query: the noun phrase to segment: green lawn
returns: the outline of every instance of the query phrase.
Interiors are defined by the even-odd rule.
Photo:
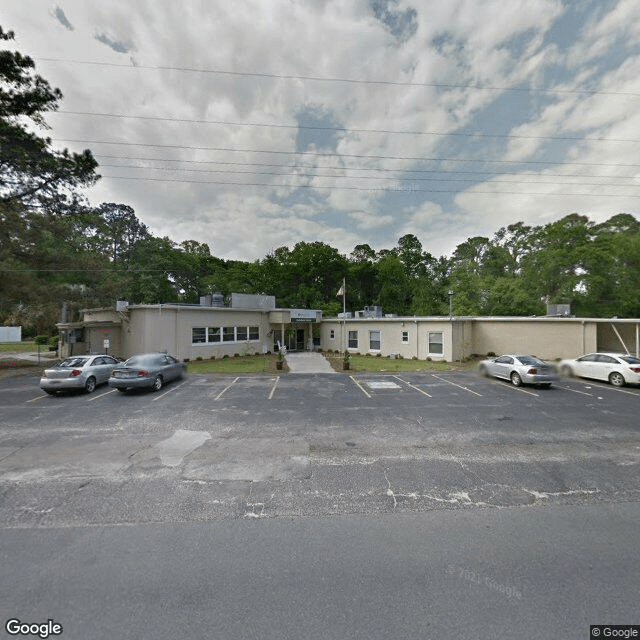
[[[259,373],[263,372],[270,373],[275,373],[278,371],[276,367],[277,356],[274,354],[266,355],[251,355],[211,360],[194,361],[188,362],[188,373],[217,373],[238,374]],[[285,364],[283,370],[287,370]]]
[[[377,371],[400,372],[423,371],[440,371],[473,369],[476,363],[472,361],[466,362],[432,362],[424,360],[400,359],[391,359],[387,357],[376,357],[360,355],[352,355],[350,359],[350,371]],[[324,354],[336,371],[343,371],[343,357],[339,354]]]
[[[22,341],[24,342],[12,343],[0,343],[0,352],[24,352],[37,351],[37,345],[32,341]],[[41,345],[41,351],[48,350],[48,345]]]

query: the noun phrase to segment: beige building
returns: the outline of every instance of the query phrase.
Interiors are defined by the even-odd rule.
[[[386,317],[372,318],[323,319],[321,326],[321,348],[365,354],[399,355],[405,358],[411,358],[453,361],[475,354],[528,353],[546,359],[572,357],[594,351],[628,352],[640,356],[640,319],[597,319],[542,317],[455,317],[451,319],[440,317]]]
[[[63,344],[61,355],[108,352],[124,358],[137,353],[165,351],[181,359],[207,358],[273,352],[283,345],[290,350],[304,351],[318,348],[384,356],[397,355],[408,358],[454,361],[475,354],[528,353],[547,359],[571,357],[594,351],[628,352],[640,356],[640,319],[605,319],[558,317],[394,317],[322,318],[322,311],[301,309],[276,309],[274,296],[232,294],[230,306],[224,306],[222,296],[205,296],[199,305],[171,304],[135,305],[119,302],[116,307],[84,310],[82,322],[58,324]]]
[[[115,308],[85,309],[80,323],[58,323],[62,346],[61,355],[107,352],[125,358],[138,353],[165,351],[179,359],[218,358],[227,356],[273,352],[283,345],[292,350],[314,349],[314,342],[319,343],[319,331],[317,327],[322,318],[321,311],[293,309],[275,309],[275,297],[232,294],[231,306],[214,306],[206,299],[199,305],[171,304],[135,305],[119,302]]]

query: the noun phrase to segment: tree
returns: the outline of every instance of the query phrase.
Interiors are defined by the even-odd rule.
[[[86,150],[81,154],[52,150],[50,138],[43,138],[27,130],[23,122],[25,118],[37,127],[45,128],[44,113],[57,110],[62,94],[59,89],[51,87],[48,82],[34,72],[35,64],[30,57],[4,49],[0,54],[0,204],[16,201],[32,203],[40,197],[65,197],[67,192],[77,187],[91,185],[99,178],[95,172],[97,164],[90,151]],[[13,31],[5,32],[0,26],[0,40],[7,41],[14,39]]]

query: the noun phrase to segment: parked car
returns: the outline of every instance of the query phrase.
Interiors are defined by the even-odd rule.
[[[181,379],[186,374],[186,365],[170,355],[162,353],[134,355],[122,364],[123,365],[113,370],[108,382],[110,386],[122,392],[136,388],[152,388],[156,391],[160,390],[165,383],[175,379]]]
[[[630,355],[615,353],[590,353],[574,359],[561,360],[559,364],[561,374],[568,376],[575,376],[607,381],[611,384],[619,387],[629,383],[640,384],[640,358]]]
[[[42,372],[40,382],[40,388],[52,395],[63,390],[82,389],[91,394],[98,385],[107,382],[113,370],[120,362],[117,358],[107,355],[90,355],[88,356],[73,356],[63,360]]]
[[[557,381],[558,376],[554,366],[530,355],[513,355],[509,354],[485,360],[479,363],[479,370],[482,375],[495,377],[510,380],[513,385],[518,387],[524,384],[535,384],[549,388],[553,382]]]

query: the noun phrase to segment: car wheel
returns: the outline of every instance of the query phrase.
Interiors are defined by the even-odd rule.
[[[53,390],[45,389],[45,391],[47,394],[55,396],[57,393],[57,391]]]
[[[561,374],[566,377],[571,377],[573,376],[573,372],[570,366],[566,365],[563,365],[560,371]]]
[[[490,375],[486,366],[482,365],[481,367],[480,365],[479,371],[480,375],[484,377],[488,377]]]
[[[510,377],[511,382],[514,386],[519,387],[522,385],[522,380],[519,374],[515,372],[513,372]]]
[[[625,385],[625,380],[623,374],[616,372],[614,372],[609,375],[609,381],[612,385],[617,387],[621,387]]]
[[[541,387],[539,388],[548,389],[551,387],[551,383],[543,383],[539,385]]]
[[[87,393],[91,393],[95,391],[96,385],[96,379],[92,376],[87,379],[87,380],[85,384],[85,390]]]
[[[122,393],[126,393],[127,389],[128,388],[117,388],[118,391]]]
[[[163,385],[163,381],[162,376],[158,375],[154,380],[153,386],[153,390],[155,391],[159,391],[162,387]]]

